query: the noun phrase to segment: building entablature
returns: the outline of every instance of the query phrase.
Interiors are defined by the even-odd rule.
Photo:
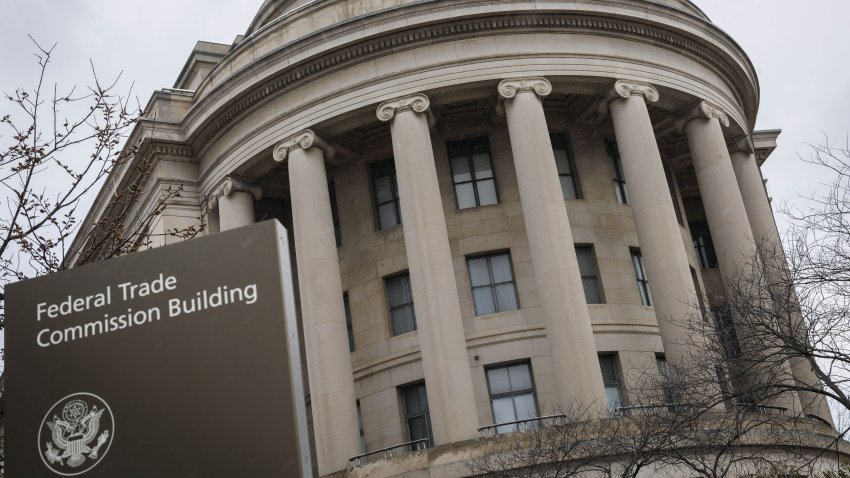
[[[363,88],[405,71],[412,73],[434,70],[427,57],[414,52],[438,45],[457,50],[453,59],[441,58],[441,65],[501,58],[545,58],[562,65],[561,72],[546,72],[549,78],[554,74],[577,75],[576,69],[565,66],[579,62],[591,67],[582,73],[597,77],[613,76],[612,71],[628,67],[622,60],[625,55],[636,68],[632,73],[647,81],[657,81],[696,97],[704,96],[733,112],[734,119],[746,129],[753,124],[758,100],[757,80],[749,60],[731,39],[705,20],[668,7],[647,1],[621,0],[616,6],[579,2],[541,2],[546,10],[529,10],[526,2],[503,2],[483,8],[476,3],[439,0],[379,9],[355,15],[340,2],[316,1],[278,18],[243,40],[215,67],[197,89],[195,103],[181,125],[196,150],[203,153],[236,122],[268,102],[288,103],[281,98],[311,82],[326,83],[354,68],[371,69]],[[511,35],[571,35],[561,48],[552,49],[521,38],[509,39]],[[692,63],[702,70],[686,85],[668,78],[690,68]],[[410,53],[406,61],[390,59],[405,50]],[[391,61],[399,64],[397,68],[381,68]],[[463,41],[477,48],[457,48]],[[671,50],[682,58],[674,61],[669,57]]]

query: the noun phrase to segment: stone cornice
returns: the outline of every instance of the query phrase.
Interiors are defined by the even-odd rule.
[[[550,82],[544,78],[540,77],[531,77],[533,78],[510,79],[506,79],[500,82],[498,86],[498,93],[502,99],[513,99],[518,93],[525,92],[532,92],[542,98],[552,93],[552,86]]]
[[[262,188],[257,184],[230,176],[228,176],[212,191],[206,201],[208,211],[217,210],[220,198],[229,196],[234,192],[245,192],[250,193],[256,202],[262,197]]]
[[[696,119],[717,119],[722,126],[729,127],[731,123],[726,112],[719,107],[706,101],[700,101],[687,108],[678,115],[677,119],[677,123],[682,130],[690,122]]]
[[[730,154],[739,153],[753,154],[754,152],[753,146],[748,136],[744,135],[736,137],[727,140],[727,147]]]
[[[296,64],[273,77],[267,79],[241,94],[239,99],[206,121],[203,127],[192,133],[192,145],[196,151],[202,152],[206,146],[235,120],[265,101],[313,78],[336,70],[345,65],[362,61],[382,55],[389,49],[396,50],[415,47],[439,37],[443,40],[512,31],[552,31],[636,38],[695,58],[714,69],[727,80],[740,99],[746,98],[746,87],[732,70],[732,65],[725,61],[712,50],[697,43],[691,38],[664,28],[635,23],[629,20],[613,19],[573,13],[535,13],[493,17],[477,17],[427,25],[414,29],[395,32],[349,44],[342,48]],[[208,99],[204,97],[193,109],[203,109]]]
[[[406,111],[411,111],[415,113],[427,113],[430,106],[430,99],[424,94],[419,93],[409,96],[395,99],[383,102],[378,106],[376,113],[379,120],[383,122],[387,122],[393,119],[396,114]]]
[[[296,150],[303,149],[305,150],[315,146],[321,149],[324,153],[325,159],[329,160],[333,158],[335,154],[334,148],[311,130],[306,129],[279,142],[273,149],[273,159],[278,162],[286,162],[290,153]]]

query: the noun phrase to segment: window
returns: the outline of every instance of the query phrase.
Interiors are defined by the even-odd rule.
[[[367,453],[367,449],[364,430],[362,416],[360,400],[358,399],[356,403],[357,414],[360,438],[361,452],[363,454]],[[359,459],[358,465],[364,463],[369,456],[365,456]]]
[[[571,148],[567,136],[563,134],[551,133],[550,138],[552,145],[561,187],[564,199],[576,199],[581,197],[575,172],[575,166]]]
[[[637,284],[641,300],[642,305],[647,306],[652,306],[649,283],[641,254],[641,252],[632,250],[631,253],[631,257]]]
[[[531,370],[529,362],[511,365],[489,368],[486,372],[494,423],[497,424],[529,419],[538,417]],[[497,427],[497,434],[519,430],[518,424],[511,424]]]
[[[715,331],[721,347],[727,359],[733,359],[738,357],[741,352],[740,345],[735,326],[732,319],[732,315],[728,307],[719,307],[711,310],[714,321]]]
[[[596,263],[592,246],[577,246],[575,249],[585,296],[587,304],[598,304],[603,303],[601,288],[599,283]]]
[[[371,172],[373,191],[378,227],[379,230],[384,230],[402,223],[399,205],[399,198],[394,163],[394,159],[390,158],[372,164],[370,168]]]
[[[614,354],[599,355],[599,362],[602,373],[603,380],[606,396],[608,401],[609,409],[612,413],[617,412],[623,405],[618,376],[616,358]]]
[[[447,142],[447,150],[450,161],[458,209],[462,209],[498,203],[494,174],[492,169],[488,139],[486,137],[467,140]]]
[[[684,225],[682,213],[680,206],[680,203],[677,196],[674,184],[673,172],[667,164],[666,161],[663,166],[668,187],[671,196],[671,200],[673,204],[674,210],[677,220],[680,225]]]
[[[337,247],[340,247],[342,245],[340,225],[335,187],[335,183],[332,179],[329,183],[329,192],[332,216],[334,231],[336,242]]]
[[[416,330],[416,325],[410,281],[408,273],[405,273],[385,279],[385,284],[390,310],[391,335],[396,336]]]
[[[661,382],[663,397],[665,404],[671,405],[675,403],[674,399],[673,386],[669,368],[666,359],[663,355],[656,355],[656,362]]]
[[[348,340],[350,352],[354,352],[355,348],[353,332],[353,326],[351,314],[350,309],[348,293],[346,291],[343,296],[344,306],[344,310],[346,323],[348,336]]]
[[[400,388],[400,393],[403,401],[404,409],[404,415],[407,431],[409,441],[414,441],[422,439],[427,439],[426,447],[433,446],[432,439],[432,435],[426,388],[424,382],[406,386]]]
[[[612,161],[613,179],[615,191],[618,201],[622,204],[629,204],[626,186],[626,182],[622,170],[621,162],[617,144],[612,141],[606,141],[606,147],[608,154]]]
[[[518,309],[518,305],[510,254],[506,252],[468,258],[468,266],[476,315],[485,315]]]
[[[717,259],[710,232],[707,222],[697,222],[695,223],[690,223],[690,227],[691,235],[696,253],[701,269],[717,268]]]

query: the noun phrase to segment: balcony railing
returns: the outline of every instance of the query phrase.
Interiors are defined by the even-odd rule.
[[[774,406],[766,405],[744,402],[740,402],[735,405],[738,409],[745,411],[762,414],[783,415],[787,415],[787,409],[783,407]]]
[[[412,452],[423,450],[429,447],[430,443],[430,438],[424,438],[394,445],[362,454],[349,459],[351,466],[355,468],[360,466],[368,462],[368,457],[375,455],[382,454],[382,458],[392,458],[396,453],[405,454],[405,451]],[[399,450],[398,452],[394,453],[395,450]]]
[[[499,429],[505,427],[511,427],[510,432],[534,429],[545,427],[562,425],[568,422],[565,414],[555,414],[552,415],[512,421],[483,426],[478,428],[481,437],[486,438],[494,437],[500,433]]]

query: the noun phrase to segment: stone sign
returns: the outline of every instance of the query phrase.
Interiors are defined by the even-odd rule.
[[[72,269],[10,285],[6,289],[6,436],[7,476],[32,478],[62,476],[105,477],[288,477],[311,476],[311,468],[289,252],[285,230],[277,221],[270,221]]]

